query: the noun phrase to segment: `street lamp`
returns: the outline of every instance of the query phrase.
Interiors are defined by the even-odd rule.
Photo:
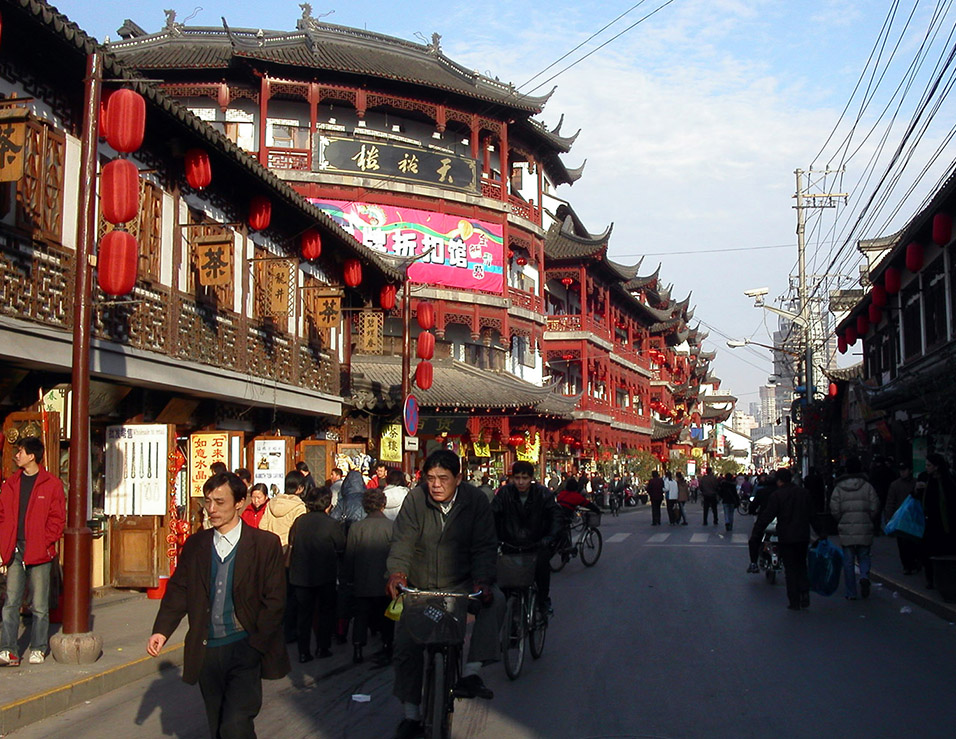
[[[750,345],[757,346],[768,349],[772,351],[778,351],[789,355],[798,359],[802,359],[803,355],[783,347],[764,344],[747,339],[740,340],[729,340],[726,342],[728,347],[733,349],[740,348]]]

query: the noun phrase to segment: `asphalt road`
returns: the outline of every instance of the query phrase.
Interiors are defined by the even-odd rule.
[[[868,601],[813,596],[809,611],[788,612],[782,579],[772,586],[761,576],[745,575],[750,518],[738,519],[736,533],[701,526],[698,507],[690,506],[688,527],[649,526],[649,510],[629,511],[618,518],[603,517],[604,553],[595,568],[585,568],[575,559],[553,579],[554,616],[542,659],[527,659],[522,677],[511,683],[499,664],[484,668],[484,678],[497,694],[493,701],[458,701],[453,734],[461,738],[572,739],[607,737],[901,737],[919,733],[921,739],[954,736],[956,705],[951,699],[956,673],[956,627],[876,586]],[[265,704],[257,722],[258,736],[368,739],[391,736],[401,712],[391,693],[391,671],[348,663],[344,646],[332,660],[296,667],[289,679],[265,683]],[[174,670],[161,679],[145,680],[15,733],[16,737],[207,736],[198,689],[183,685]],[[368,702],[354,702],[354,693],[371,696]]]

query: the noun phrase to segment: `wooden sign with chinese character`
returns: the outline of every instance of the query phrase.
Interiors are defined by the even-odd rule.
[[[341,298],[336,295],[321,295],[316,297],[316,302],[315,323],[317,328],[324,329],[338,328],[341,318]]]
[[[266,302],[269,315],[290,314],[290,281],[294,273],[290,268],[290,262],[286,260],[267,261],[265,272],[265,280]]]
[[[233,257],[234,243],[231,237],[217,236],[197,237],[195,244],[200,284],[204,286],[221,286],[229,284],[233,279]]]
[[[25,110],[21,108],[0,110],[0,182],[6,182],[17,181],[22,177],[24,169],[24,158],[26,131]]]
[[[382,427],[380,439],[380,451],[379,460],[387,462],[393,462],[400,463],[402,460],[402,424],[387,424]]]
[[[213,463],[220,462],[224,464],[229,468],[230,462],[230,432],[199,432],[191,434],[189,442],[189,489],[191,497],[203,497],[203,484],[211,476],[210,468]]]

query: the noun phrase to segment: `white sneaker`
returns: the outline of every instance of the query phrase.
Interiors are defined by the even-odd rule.
[[[10,650],[3,649],[5,650],[0,650],[0,665],[7,666],[19,666],[20,662],[20,659],[18,655]]]
[[[40,664],[44,663],[45,659],[45,655],[43,650],[36,649],[31,651],[30,655],[28,660],[29,664]]]

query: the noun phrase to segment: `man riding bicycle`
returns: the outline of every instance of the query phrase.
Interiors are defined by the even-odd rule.
[[[462,481],[460,461],[456,453],[442,449],[429,454],[423,466],[421,484],[410,490],[394,523],[392,542],[387,561],[387,593],[394,599],[404,585],[429,590],[481,594],[482,609],[476,614],[467,659],[454,695],[460,698],[493,698],[493,692],[485,686],[479,674],[482,663],[498,660],[500,645],[499,632],[503,621],[505,601],[502,593],[494,585],[497,567],[497,541],[494,518],[486,495],[474,486]],[[421,706],[423,671],[423,647],[413,641],[400,619],[396,627],[393,649],[394,680],[393,693],[402,703],[405,717],[399,725],[396,739],[422,736]]]
[[[578,482],[571,477],[567,483],[564,490],[559,493],[557,497],[558,508],[562,516],[562,524],[557,540],[559,550],[570,546],[570,527],[574,516],[578,508],[585,508],[599,514],[601,509],[578,491]]]
[[[562,531],[563,522],[560,510],[550,490],[541,484],[534,482],[535,469],[532,463],[518,460],[512,467],[511,483],[500,488],[492,502],[492,506],[498,538],[501,544],[519,549],[538,547],[535,579],[538,589],[539,610],[550,613],[550,569],[549,564],[553,543]]]

